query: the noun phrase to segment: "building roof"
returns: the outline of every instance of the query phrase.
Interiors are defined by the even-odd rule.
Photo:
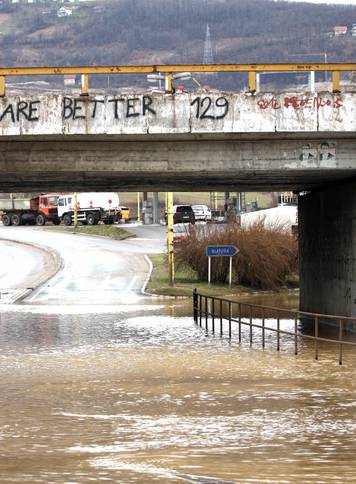
[[[348,27],[346,26],[335,26],[334,29],[335,32],[342,33],[346,33],[348,29]]]

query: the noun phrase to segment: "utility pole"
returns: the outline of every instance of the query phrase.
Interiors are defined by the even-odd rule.
[[[77,227],[78,223],[78,214],[77,197],[77,192],[74,192],[74,227]]]
[[[167,242],[169,274],[169,285],[172,286],[174,285],[175,274],[174,259],[174,245],[173,222],[173,193],[168,191],[167,196]]]
[[[137,192],[137,222],[140,222],[141,218],[140,207],[140,192]]]

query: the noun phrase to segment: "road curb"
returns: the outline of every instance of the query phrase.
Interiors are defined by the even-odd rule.
[[[150,280],[153,270],[153,266],[152,262],[149,257],[145,254],[144,257],[147,263],[148,263],[149,269],[148,273],[142,287],[141,292],[142,294],[146,296],[155,297],[155,295],[151,294],[146,291],[147,286]]]
[[[13,299],[9,305],[14,304],[22,300],[46,283],[49,280],[56,275],[63,266],[63,262],[58,252],[53,249],[49,247],[34,243],[20,241],[12,239],[0,237],[0,241],[3,241],[20,245],[24,245],[38,250],[46,253],[46,255],[49,259],[45,260],[45,265],[50,266],[48,269],[45,268],[32,286],[30,287],[24,288],[22,292],[18,296]],[[51,266],[52,267],[54,269],[50,270]]]
[[[192,297],[190,296],[174,296],[166,295],[152,294],[146,291],[147,286],[150,280],[153,270],[153,266],[152,262],[149,257],[145,254],[144,257],[147,262],[149,266],[149,271],[145,281],[142,287],[141,291],[143,295],[148,296],[155,299],[164,299],[168,300],[185,299]]]

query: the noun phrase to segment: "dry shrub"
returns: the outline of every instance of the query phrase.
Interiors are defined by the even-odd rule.
[[[239,253],[233,257],[233,264],[234,282],[260,289],[269,290],[275,290],[283,286],[287,275],[297,271],[297,242],[289,227],[279,223],[264,225],[264,221],[260,220],[246,227],[240,227],[236,224],[201,226],[197,226],[193,229],[190,237],[177,247],[176,254],[177,264],[187,266],[195,270],[202,280],[207,280],[207,265],[206,246],[211,245],[234,245],[239,249]],[[223,283],[228,279],[229,257],[212,257],[212,281]]]

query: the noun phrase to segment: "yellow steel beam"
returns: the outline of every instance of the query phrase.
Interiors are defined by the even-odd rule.
[[[255,71],[251,71],[248,73],[249,85],[249,89],[250,93],[255,93],[256,91],[257,82],[256,81],[256,73]]]
[[[81,79],[81,96],[88,96],[89,94],[89,78],[88,74],[82,74]]]
[[[340,92],[340,72],[338,71],[334,72],[332,72],[332,78],[333,92]]]
[[[166,93],[172,93],[173,89],[173,74],[169,72],[165,74],[165,89]]]
[[[0,97],[4,97],[5,95],[5,76],[0,76]]]
[[[330,71],[334,72],[347,71],[356,71],[356,63],[338,63],[304,64],[287,64],[282,64],[198,64],[135,66],[87,66],[65,67],[34,67],[0,68],[0,76],[48,75],[81,74],[145,74],[159,72],[164,73],[187,72],[269,72],[289,72],[312,71]]]

